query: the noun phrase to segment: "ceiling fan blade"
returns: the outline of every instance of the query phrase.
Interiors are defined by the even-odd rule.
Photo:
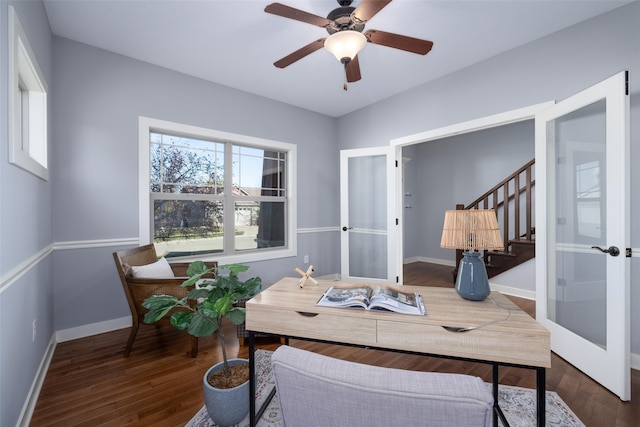
[[[368,21],[393,0],[362,0],[359,6],[353,11],[352,16],[361,21]]]
[[[279,68],[284,68],[301,59],[323,47],[324,45],[325,37],[320,39],[316,40],[275,62],[274,65]]]
[[[346,78],[349,83],[355,82],[361,80],[361,76],[359,62],[357,54],[345,67]]]
[[[266,6],[264,10],[265,12],[291,19],[311,24],[320,27],[325,27],[332,24],[334,22],[327,19],[289,6],[278,3],[273,3]]]
[[[376,30],[367,30],[364,34],[371,43],[385,46],[423,55],[427,54],[432,49],[433,43],[430,41],[424,40],[402,35]]]

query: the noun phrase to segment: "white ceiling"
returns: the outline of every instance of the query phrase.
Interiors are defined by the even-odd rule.
[[[44,0],[53,34],[200,78],[334,117],[338,117],[513,48],[606,12],[630,2],[615,0],[506,0],[497,1],[475,0],[394,0],[368,22],[365,27],[434,41],[433,49],[426,57],[369,43],[359,56],[362,79],[343,90],[344,72],[340,63],[323,48],[284,69],[273,67],[274,62],[316,39],[328,36],[323,28],[265,13],[267,0]],[[338,6],[336,0],[279,0],[279,2],[323,17]],[[355,0],[351,6],[357,6],[361,0]]]

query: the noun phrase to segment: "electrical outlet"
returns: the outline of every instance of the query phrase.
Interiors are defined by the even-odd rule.
[[[33,319],[32,326],[32,341],[35,342],[37,331],[37,319]]]
[[[304,264],[308,264],[309,262],[309,255],[304,255]]]

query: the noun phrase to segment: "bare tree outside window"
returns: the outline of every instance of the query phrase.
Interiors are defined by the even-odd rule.
[[[224,142],[210,141],[152,132],[150,136],[150,189],[153,218],[153,239],[159,254],[169,257],[214,253],[226,253],[286,246],[286,152],[271,151]],[[234,210],[232,217],[225,216],[225,205]],[[225,233],[233,232],[233,241],[225,240]],[[231,167],[225,168],[225,158],[230,158]],[[225,155],[225,150],[231,151],[231,155]]]

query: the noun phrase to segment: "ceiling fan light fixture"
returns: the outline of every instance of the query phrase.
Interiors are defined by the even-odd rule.
[[[334,33],[327,37],[324,43],[324,48],[336,57],[337,60],[344,63],[346,57],[350,61],[366,46],[367,38],[360,32],[352,30],[345,30]]]

